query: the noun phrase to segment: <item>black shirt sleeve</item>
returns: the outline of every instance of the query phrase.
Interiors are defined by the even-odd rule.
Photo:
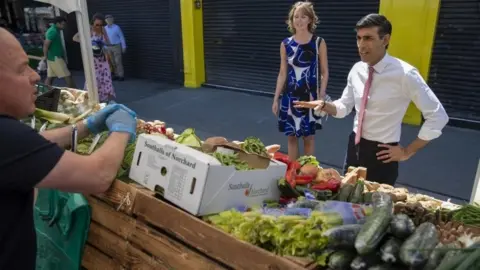
[[[33,129],[27,125],[15,119],[8,117],[0,116],[0,190],[25,191],[29,191],[48,175],[48,174],[56,165],[65,151],[56,144],[49,141],[40,135]]]

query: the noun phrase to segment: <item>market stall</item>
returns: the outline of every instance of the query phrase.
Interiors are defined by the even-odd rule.
[[[293,162],[279,151],[280,145],[265,146],[258,138],[248,137],[241,141],[229,141],[223,137],[199,138],[191,128],[176,133],[165,123],[158,120],[147,122],[138,119],[137,141],[127,146],[124,162],[111,189],[104,194],[86,197],[91,208],[91,223],[82,263],[86,269],[117,269],[119,264],[125,269],[328,269],[441,269],[471,269],[480,262],[477,248],[480,243],[480,207],[476,204],[457,205],[420,194],[414,194],[405,189],[368,181],[368,171],[364,168],[353,168],[343,177],[334,169],[323,168],[314,156],[305,156]],[[65,101],[72,97],[64,92],[61,104],[68,113],[53,120],[46,128],[58,126],[58,120],[75,121],[83,116]],[[100,146],[103,140],[91,137],[78,142],[77,153],[88,154]],[[37,128],[45,127],[43,116],[37,115]]]

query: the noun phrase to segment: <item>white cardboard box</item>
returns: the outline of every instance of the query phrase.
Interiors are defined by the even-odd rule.
[[[261,205],[264,200],[271,199],[279,199],[280,193],[277,187],[277,181],[286,174],[286,165],[279,162],[272,161],[267,169],[262,170],[238,171],[232,166],[222,166],[216,158],[189,147],[159,136],[142,134],[138,139],[130,172],[130,178],[153,191],[157,186],[163,188],[165,199],[193,214],[201,216],[217,213],[240,206],[250,206]]]

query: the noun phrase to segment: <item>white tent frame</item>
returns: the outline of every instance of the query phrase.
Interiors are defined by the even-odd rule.
[[[75,12],[78,31],[80,38],[81,53],[87,88],[88,90],[89,104],[93,106],[99,103],[98,90],[95,73],[91,39],[90,27],[88,15],[88,10],[86,0],[34,0],[36,1],[52,5],[68,13]]]

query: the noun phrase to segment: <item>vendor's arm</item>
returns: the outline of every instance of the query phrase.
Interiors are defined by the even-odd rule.
[[[0,170],[2,177],[0,184],[0,189],[5,190],[29,192],[35,187],[42,188],[58,189],[67,192],[92,193],[100,193],[106,191],[114,180],[124,156],[124,151],[131,134],[122,132],[113,132],[101,147],[90,156],[83,156],[64,150],[56,144],[46,139],[26,125],[15,119],[7,121],[2,121],[2,127],[5,131],[0,133],[0,138],[4,146],[0,152]]]
[[[413,69],[405,75],[403,88],[416,106],[421,111],[425,121],[422,126],[416,139],[409,145],[405,148],[405,152],[408,158],[414,155],[419,150],[426,146],[428,142],[439,137],[442,133],[442,130],[448,122],[449,118],[442,104],[430,88],[416,69]]]
[[[66,127],[49,130],[44,131],[40,133],[43,137],[50,141],[55,143],[61,147],[65,148],[71,145],[72,126],[68,126]],[[79,140],[89,135],[90,133],[88,129],[85,124],[81,121],[77,123],[78,134],[78,138]]]

